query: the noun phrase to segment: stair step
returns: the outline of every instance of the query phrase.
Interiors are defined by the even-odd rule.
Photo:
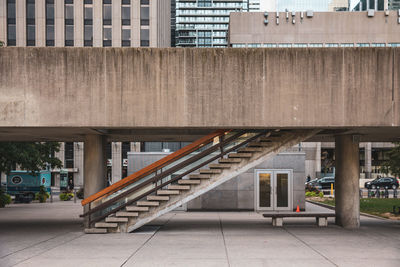
[[[116,216],[119,217],[135,217],[139,216],[139,213],[137,212],[128,212],[120,211],[116,213]]]
[[[227,156],[230,158],[248,158],[252,157],[252,153],[231,153]]]
[[[120,217],[107,217],[105,220],[106,223],[115,223],[124,222],[128,222],[128,218]]]
[[[190,190],[191,188],[190,186],[180,185],[170,185],[169,184],[168,189],[173,190]]]
[[[179,190],[158,190],[157,193],[157,195],[178,195],[180,194]]]
[[[211,175],[209,174],[193,174],[189,175],[189,178],[192,179],[210,179],[211,177]]]
[[[223,171],[219,169],[200,169],[199,172],[201,174],[219,174]]]
[[[209,167],[211,169],[226,169],[231,167],[231,165],[229,164],[210,164]]]
[[[181,179],[182,180],[178,180],[178,184],[199,184],[202,182],[199,180],[195,180]]]
[[[159,202],[157,201],[138,201],[137,204],[137,206],[159,206]]]
[[[244,147],[246,148],[242,148],[237,151],[239,152],[261,152],[262,150],[262,148],[260,147]]]
[[[145,207],[131,206],[127,206],[126,209],[128,211],[138,212],[141,211],[149,211],[149,207]]]
[[[281,138],[280,136],[270,136],[266,137],[261,137],[260,136],[259,141],[264,142],[271,142],[275,140],[277,140]]]
[[[251,142],[247,145],[250,147],[267,147],[272,146],[272,142]]]
[[[169,196],[162,196],[150,195],[152,196],[147,196],[147,200],[150,201],[154,200],[157,201],[169,201]]]
[[[222,163],[240,163],[242,160],[239,158],[222,158],[224,159],[219,159],[219,161],[217,162]]]
[[[95,222],[95,227],[98,228],[114,228],[118,227],[118,224],[116,223],[99,222],[98,222],[96,224]]]
[[[87,234],[104,234],[108,232],[106,228],[87,228],[83,231]]]

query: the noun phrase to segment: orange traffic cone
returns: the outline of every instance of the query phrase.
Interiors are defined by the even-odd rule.
[[[300,212],[299,205],[297,205],[297,207],[296,212]]]

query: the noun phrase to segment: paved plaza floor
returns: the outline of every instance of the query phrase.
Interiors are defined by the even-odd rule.
[[[0,266],[66,266],[70,267],[89,266],[246,266],[400,266],[400,223],[361,216],[362,227],[357,230],[346,230],[334,225],[334,219],[330,219],[328,228],[317,228],[314,218],[286,219],[283,228],[272,228],[270,219],[266,219],[254,212],[171,212],[135,233],[125,234],[83,235],[81,220],[78,216],[81,211],[80,203],[67,202],[40,203],[10,205],[0,211]],[[308,204],[307,208],[319,210],[324,209]]]

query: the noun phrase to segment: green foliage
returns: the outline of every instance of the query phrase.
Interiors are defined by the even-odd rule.
[[[40,203],[45,203],[46,201],[50,196],[51,195],[47,192],[45,187],[44,186],[40,186],[40,188],[39,192],[35,194],[35,198],[37,201],[38,199]]]
[[[42,143],[38,142],[0,142],[0,171],[8,174],[15,169],[16,165],[19,165],[21,169],[26,170],[32,173],[35,173],[46,168],[49,163],[53,168],[62,168],[62,162],[57,158],[51,156],[55,152],[59,152],[60,143],[56,142],[46,142]]]
[[[319,192],[318,196],[322,198],[323,196],[324,198],[324,196],[323,192]]]
[[[11,203],[11,197],[9,195],[4,193],[3,189],[0,188],[0,208],[4,208],[5,206],[6,205],[7,205]]]
[[[64,201],[68,201],[74,197],[74,194],[72,193],[61,193],[59,196],[60,200]]]
[[[0,41],[0,47],[4,47],[5,45],[6,44],[2,41]]]
[[[316,197],[317,196],[316,192],[312,191],[307,191],[309,192],[306,192],[305,196],[308,197]]]
[[[395,145],[395,147],[391,150],[388,153],[389,159],[385,164],[386,167],[385,172],[388,173],[390,172],[393,175],[397,177],[399,177],[400,175],[400,142],[394,143]]]

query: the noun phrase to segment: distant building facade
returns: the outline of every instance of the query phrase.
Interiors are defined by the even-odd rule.
[[[229,13],[234,12],[255,11],[259,10],[260,0],[176,0],[176,41],[175,43],[177,47],[227,47],[227,33],[229,21]]]
[[[267,18],[265,13],[232,13],[230,18],[229,39],[229,47],[272,48],[281,48],[304,47],[308,48],[323,47],[400,47],[400,27],[398,11],[383,12],[377,11],[371,16],[366,12],[269,12]],[[326,173],[332,174],[334,170],[334,143],[325,142],[323,143],[305,143],[301,145],[306,152],[306,175],[313,177],[322,176]],[[360,143],[360,176],[368,178],[380,175],[385,171],[384,162],[388,160],[387,152],[394,146],[390,143]],[[309,103],[313,105],[321,105],[323,111],[323,103]]]

